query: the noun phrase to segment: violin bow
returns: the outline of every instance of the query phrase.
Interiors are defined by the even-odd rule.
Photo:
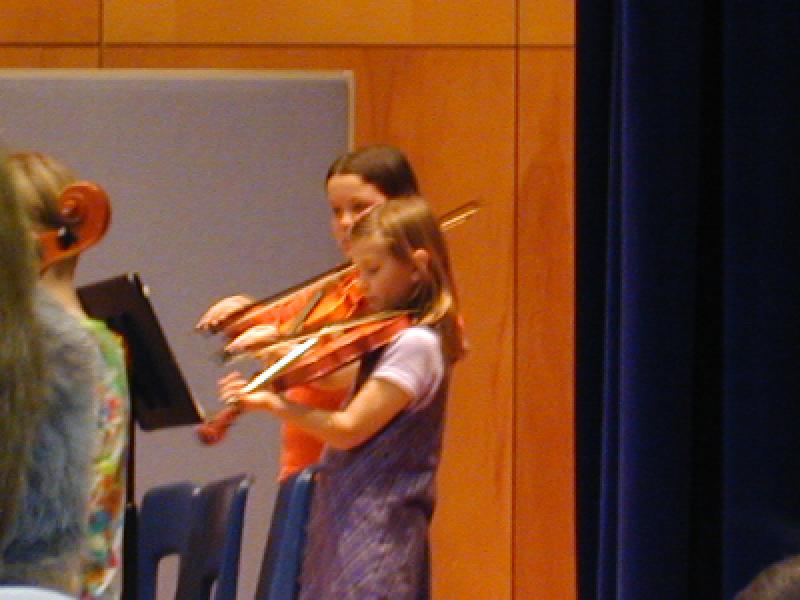
[[[408,310],[388,310],[372,314],[322,325],[316,329],[308,331],[304,331],[298,334],[289,334],[277,337],[268,344],[257,350],[256,352],[260,352],[267,351],[280,345],[295,342],[304,342],[309,339],[331,335],[347,331],[359,326],[392,319],[404,315],[413,314],[414,311]]]
[[[258,388],[268,382],[277,375],[312,348],[321,340],[322,335],[314,337],[310,337],[296,346],[288,353],[269,367],[261,372],[242,388],[242,393],[248,393]]]
[[[337,281],[355,269],[355,265],[350,262],[346,261],[322,273],[312,277],[272,295],[250,303],[236,310],[215,325],[211,332],[220,331],[253,308],[261,305],[266,311],[275,306],[296,292],[314,285],[319,285],[320,289],[324,289],[328,285]],[[439,219],[440,227],[446,231],[465,222],[471,218],[480,210],[481,206],[477,201],[471,201],[443,214]],[[313,306],[308,309],[309,314]]]

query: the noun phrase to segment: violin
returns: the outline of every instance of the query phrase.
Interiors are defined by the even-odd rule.
[[[340,277],[326,281],[324,286],[319,286],[298,293],[286,301],[276,305],[268,305],[250,310],[246,317],[240,319],[235,326],[228,326],[227,332],[230,337],[235,337],[256,324],[272,321],[279,321],[278,334],[282,336],[294,335],[302,331],[313,331],[329,323],[344,321],[353,318],[366,310],[366,302],[354,268]],[[223,359],[231,358],[230,353],[223,352]],[[290,315],[280,323],[282,314]]]
[[[282,392],[292,387],[313,381],[359,359],[365,354],[388,344],[400,332],[413,324],[412,316],[406,311],[389,311],[343,323],[328,325],[315,333],[279,340],[275,345],[290,341],[297,344],[288,354],[253,378],[242,390],[247,393],[269,383],[275,392]],[[203,443],[210,445],[221,441],[229,428],[242,411],[234,402],[198,427],[197,434]]]
[[[272,296],[240,308],[215,324],[212,333],[224,330],[230,335],[235,336],[259,322],[280,321],[277,317],[294,303],[302,306],[295,316],[279,329],[282,334],[306,333],[305,339],[326,338],[325,326],[338,327],[335,322],[356,317],[366,311],[366,301],[358,284],[357,270],[352,263],[346,262],[324,273]],[[324,344],[315,352],[311,352],[295,366],[272,373],[271,367],[261,374],[267,374],[277,392],[317,379],[359,359],[361,355],[388,343],[401,330],[411,324],[410,317],[390,319],[382,326],[365,326],[362,322],[348,334],[342,334],[339,339]],[[241,411],[234,404],[223,409],[197,429],[198,436],[206,445],[220,441]],[[440,225],[445,231],[468,220],[480,209],[478,203],[470,202],[440,217]],[[307,333],[321,327],[320,331]]]
[[[304,323],[317,324],[334,322],[354,316],[361,305],[361,292],[358,286],[356,267],[350,262],[344,262],[331,269],[275,294],[244,306],[234,311],[208,329],[213,334],[224,331],[231,337],[235,337],[253,325],[273,321],[280,321],[276,317],[290,304],[306,297],[305,308],[309,312],[306,319],[299,318],[300,326]],[[469,219],[477,213],[480,207],[476,202],[468,202],[441,216],[439,220],[442,231],[447,231]],[[298,326],[298,322],[293,319],[289,328]],[[303,317],[303,309],[298,314]]]
[[[94,183],[86,181],[78,181],[65,188],[57,201],[60,226],[57,230],[47,230],[37,234],[40,250],[40,271],[43,272],[55,263],[77,255],[98,242],[105,234],[109,226],[111,213],[109,200],[105,191]]]

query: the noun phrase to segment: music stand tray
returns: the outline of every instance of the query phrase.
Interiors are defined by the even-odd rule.
[[[78,288],[78,295],[87,313],[92,317],[105,321],[108,326],[122,336],[126,345],[129,382],[133,415],[140,427],[146,431],[176,426],[197,424],[203,421],[202,409],[194,400],[188,386],[171,350],[138,273],[132,272]]]

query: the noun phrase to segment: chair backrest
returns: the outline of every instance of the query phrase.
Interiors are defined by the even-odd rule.
[[[205,484],[194,495],[194,505],[192,515],[192,526],[179,569],[176,596],[180,600],[209,600],[214,587],[214,600],[235,600],[237,587],[241,545],[246,502],[252,478],[243,473],[223,480]]]
[[[137,518],[136,544],[137,554],[135,565],[136,573],[136,599],[141,600],[155,600],[157,587],[158,565],[163,558],[172,555],[181,555],[188,541],[192,520],[193,500],[200,487],[188,481],[157,486],[147,491],[143,498]]]
[[[182,600],[210,600],[213,587],[215,600],[234,600],[236,595],[242,534],[246,500],[252,480],[248,475],[240,474],[226,479],[202,485],[184,482],[154,487],[144,495],[138,519],[137,542],[137,600],[155,600],[157,583],[158,564],[164,557],[175,554],[180,557],[175,598]]]
[[[289,478],[281,483],[273,510],[268,536],[262,561],[256,596],[256,600],[295,600],[299,587],[299,577],[302,565],[307,523],[314,484],[314,475],[316,468],[312,466]]]

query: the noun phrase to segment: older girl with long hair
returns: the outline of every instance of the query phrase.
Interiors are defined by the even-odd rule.
[[[7,160],[0,161],[0,338],[0,586],[34,586],[58,590],[74,595],[79,592],[80,551],[85,540],[89,486],[89,467],[94,427],[94,374],[91,358],[95,348],[89,336],[52,296],[36,285],[36,265],[33,235],[11,180]]]
[[[92,347],[87,353],[87,359],[92,360],[96,375],[93,433],[86,446],[92,450],[92,467],[90,473],[90,495],[87,505],[87,534],[84,545],[81,568],[81,599],[116,600],[120,598],[122,583],[122,559],[130,404],[123,341],[102,321],[89,317],[84,311],[77,293],[75,278],[80,256],[63,255],[44,269],[40,276],[40,285],[77,321],[93,342]],[[34,232],[41,233],[70,228],[61,215],[59,200],[65,189],[77,179],[63,163],[52,157],[38,152],[24,152],[10,155],[7,162],[13,191],[26,212]]]
[[[406,155],[394,146],[383,144],[372,144],[341,154],[331,164],[325,176],[325,191],[331,216],[330,225],[332,234],[343,254],[348,253],[350,229],[360,216],[391,198],[402,198],[419,193],[417,178]],[[270,341],[284,324],[292,321],[308,304],[316,289],[309,289],[295,295],[277,309],[261,312],[257,309],[245,312],[244,316],[233,320],[223,328],[230,340],[226,349],[233,353],[244,352]],[[281,429],[280,480],[286,479],[319,459],[323,446],[320,441],[292,423],[284,423]],[[324,409],[336,408],[347,396],[355,375],[355,368],[344,368],[322,380],[294,387],[286,393],[294,402]],[[204,330],[213,329],[243,307],[254,303],[254,298],[237,294],[222,300],[210,308],[199,321],[198,328]],[[357,287],[349,285],[355,278],[349,277],[337,283],[341,303],[356,303]]]

